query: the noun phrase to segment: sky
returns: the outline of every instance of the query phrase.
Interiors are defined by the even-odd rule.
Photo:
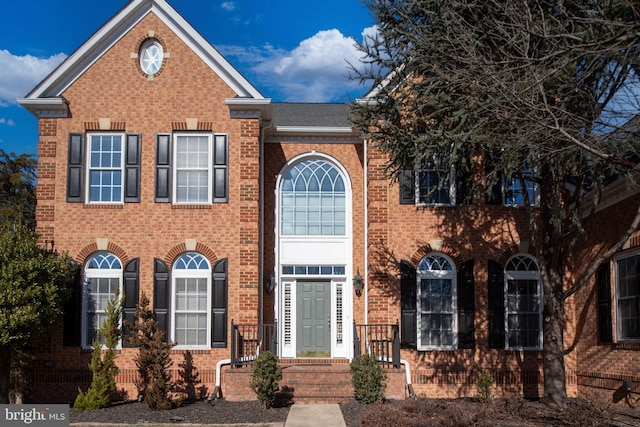
[[[360,64],[361,54],[354,45],[376,32],[373,18],[361,0],[324,0],[320,2],[293,0],[260,1],[252,0],[168,0],[170,5],[180,14],[265,96],[276,102],[343,102],[362,96],[369,88],[350,76],[349,64]],[[90,2],[83,0],[20,0],[4,2],[0,16],[0,147],[7,152],[37,154],[37,119],[16,102],[16,98],[24,97],[69,55],[127,4],[127,0],[102,0]]]

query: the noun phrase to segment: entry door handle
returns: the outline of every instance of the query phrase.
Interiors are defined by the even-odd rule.
[[[330,319],[330,315],[328,315],[327,320],[328,329],[330,330],[331,324]]]

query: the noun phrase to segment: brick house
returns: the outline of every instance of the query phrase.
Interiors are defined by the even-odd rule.
[[[248,399],[246,370],[234,368],[247,364],[259,349],[272,349],[292,371],[306,365],[311,375],[338,379],[356,353],[372,351],[387,363],[394,377],[389,396],[405,397],[408,371],[413,391],[431,396],[451,397],[475,395],[475,374],[484,367],[495,375],[497,393],[539,396],[542,392],[542,326],[541,287],[534,252],[527,240],[529,213],[521,206],[523,190],[535,197],[536,187],[523,189],[515,182],[503,182],[494,199],[471,213],[458,206],[454,176],[449,189],[432,193],[430,177],[443,171],[431,170],[405,174],[397,184],[384,177],[385,155],[350,126],[347,104],[276,103],[264,97],[164,0],[132,0],[19,103],[39,118],[39,167],[37,221],[41,239],[68,253],[81,265],[82,277],[55,332],[35,348],[34,400],[68,402],[90,382],[91,341],[104,314],[104,306],[118,287],[125,295],[124,317],[130,320],[142,293],[150,297],[157,321],[173,343],[174,368],[189,363],[196,369],[201,396],[220,393],[227,398]],[[638,273],[625,276],[624,283],[635,283],[635,289],[621,295],[620,265],[639,265],[638,238],[633,238],[625,250],[567,305],[566,360],[568,393],[573,396],[597,392],[608,398],[619,392],[623,379],[640,382],[640,333]],[[639,203],[637,194],[616,191],[612,206],[597,213],[585,250],[608,242],[604,229]],[[118,358],[118,385],[132,399],[137,395],[136,349],[122,346]],[[517,310],[509,302],[516,299],[530,302]],[[349,397],[348,390],[332,397]]]

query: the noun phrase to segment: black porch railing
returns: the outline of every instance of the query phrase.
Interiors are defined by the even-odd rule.
[[[354,323],[354,358],[362,354],[371,354],[381,363],[396,368],[400,368],[400,350],[399,327],[398,323],[394,324],[364,325],[359,325]]]
[[[231,327],[231,368],[251,365],[260,352],[269,351],[277,355],[277,324],[235,324],[232,320]]]

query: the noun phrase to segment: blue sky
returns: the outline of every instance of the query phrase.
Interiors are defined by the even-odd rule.
[[[361,42],[366,34],[375,34],[372,16],[360,0],[325,0],[319,3],[296,0],[259,1],[251,0],[169,0],[170,4],[238,69],[263,95],[276,101],[321,102],[340,102],[361,96],[367,88],[350,79],[347,63],[358,64],[361,55],[354,46],[355,41]],[[32,0],[5,2],[0,19],[0,147],[8,152],[35,154],[37,149],[37,119],[15,102],[15,98],[23,97],[62,61],[85,41],[126,4],[128,0],[105,0],[90,2],[83,0]]]

